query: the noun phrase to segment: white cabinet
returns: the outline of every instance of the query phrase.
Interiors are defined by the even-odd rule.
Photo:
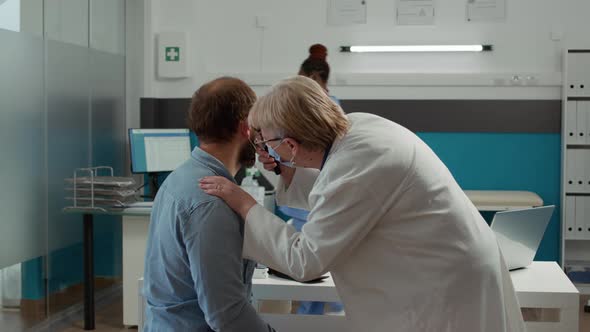
[[[590,262],[590,50],[576,49],[571,49],[565,51],[564,60],[564,66],[562,124],[562,221],[562,261],[565,266],[572,266],[580,262]],[[590,288],[579,286],[581,291],[590,293]]]
[[[143,276],[146,247],[150,218],[149,216],[124,216],[122,220],[123,236],[123,324],[127,326],[133,326],[138,325],[139,321],[138,312],[139,312],[138,303],[139,292],[138,279]]]

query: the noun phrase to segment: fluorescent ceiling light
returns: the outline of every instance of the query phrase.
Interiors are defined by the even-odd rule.
[[[445,52],[475,52],[492,51],[492,45],[381,45],[379,46],[341,46],[341,52],[363,53],[368,52]]]

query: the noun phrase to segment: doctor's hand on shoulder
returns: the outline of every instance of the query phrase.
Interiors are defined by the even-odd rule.
[[[225,201],[228,206],[242,217],[244,221],[250,209],[257,204],[256,200],[236,184],[224,177],[218,176],[210,176],[200,179],[199,184],[200,188],[207,194],[218,197]]]

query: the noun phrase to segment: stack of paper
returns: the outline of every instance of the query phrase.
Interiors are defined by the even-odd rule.
[[[66,200],[73,201],[74,207],[124,207],[132,203],[137,201],[136,194],[136,181],[132,178],[124,177],[102,176],[97,176],[93,177],[85,177],[69,178],[65,179],[66,185],[65,189],[67,193]]]

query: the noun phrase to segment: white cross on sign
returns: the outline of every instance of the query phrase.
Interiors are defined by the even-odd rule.
[[[166,47],[166,61],[178,61],[179,55],[179,48],[177,47]]]

